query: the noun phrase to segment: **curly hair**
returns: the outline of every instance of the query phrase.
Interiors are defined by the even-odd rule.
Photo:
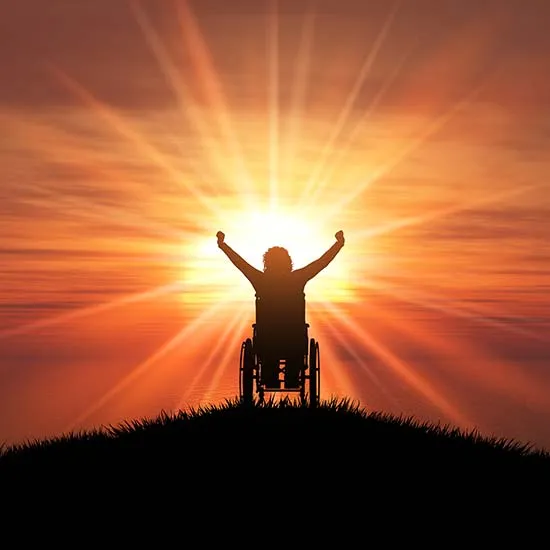
[[[269,248],[264,254],[263,257],[264,271],[277,272],[283,272],[292,271],[293,263],[288,251],[282,247],[277,246]]]

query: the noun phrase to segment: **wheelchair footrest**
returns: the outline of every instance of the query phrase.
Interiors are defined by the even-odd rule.
[[[296,387],[296,386],[288,388],[284,387],[275,387],[263,386],[263,390],[266,392],[270,392],[274,393],[279,392],[297,392],[301,391],[302,387]]]

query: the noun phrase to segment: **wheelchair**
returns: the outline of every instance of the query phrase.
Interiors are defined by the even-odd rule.
[[[311,407],[317,407],[320,400],[320,352],[319,343],[309,336],[309,325],[305,320],[305,301],[302,307],[303,321],[298,324],[300,333],[297,338],[299,350],[293,355],[299,358],[298,384],[287,388],[286,379],[287,362],[288,356],[282,349],[270,354],[271,360],[275,359],[276,364],[276,384],[270,383],[264,375],[264,360],[266,356],[265,352],[262,348],[260,335],[265,328],[260,315],[258,315],[261,306],[260,301],[256,298],[256,322],[252,324],[252,337],[247,338],[241,343],[239,374],[239,396],[242,403],[249,404],[253,402],[256,393],[260,402],[264,401],[266,393],[299,393],[300,401],[307,404]]]

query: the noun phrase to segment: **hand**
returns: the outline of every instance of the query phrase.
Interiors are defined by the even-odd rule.
[[[224,241],[225,235],[223,232],[219,231],[218,231],[216,235],[217,239],[217,242],[218,246],[222,244]]]
[[[336,240],[342,244],[346,243],[345,242],[344,234],[342,230],[339,230],[335,235]]]

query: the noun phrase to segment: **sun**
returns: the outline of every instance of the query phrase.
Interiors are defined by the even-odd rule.
[[[335,242],[334,232],[329,231],[315,220],[305,217],[291,208],[278,207],[264,210],[237,210],[225,213],[223,222],[213,225],[211,235],[202,235],[185,246],[182,285],[188,291],[184,293],[184,300],[190,302],[249,301],[254,295],[251,285],[218,248],[215,235],[219,229],[225,233],[225,241],[250,264],[263,271],[263,255],[270,246],[282,246],[288,250],[295,270],[317,259]],[[343,302],[352,300],[352,289],[349,283],[350,273],[350,261],[346,261],[345,253],[341,252],[329,266],[307,284],[306,290],[308,301],[323,300]]]

